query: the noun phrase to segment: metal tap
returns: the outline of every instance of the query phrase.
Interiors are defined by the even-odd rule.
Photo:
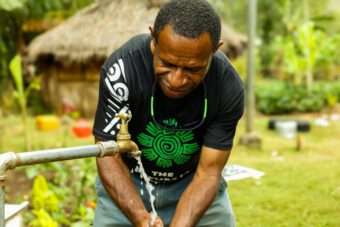
[[[117,135],[116,142],[118,146],[119,153],[128,153],[133,156],[138,156],[142,153],[139,149],[137,144],[132,140],[131,141],[131,136],[128,130],[128,122],[130,121],[131,117],[131,113],[128,114],[124,113],[120,113],[116,114],[116,117],[119,117],[121,121],[120,129]]]

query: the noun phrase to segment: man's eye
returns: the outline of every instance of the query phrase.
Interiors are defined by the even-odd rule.
[[[188,72],[193,73],[197,73],[201,71],[203,69],[201,68],[186,68],[185,70]]]
[[[165,62],[162,62],[162,63],[164,66],[172,68],[175,67],[173,64]]]
[[[195,73],[202,71],[201,70],[203,69],[201,68],[194,68],[190,70]]]

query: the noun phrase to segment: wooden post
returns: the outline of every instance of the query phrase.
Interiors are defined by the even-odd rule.
[[[256,20],[257,0],[248,0],[248,53],[247,68],[246,91],[246,115],[245,113],[246,121],[246,134],[241,137],[240,143],[248,146],[257,148],[261,147],[261,139],[255,134],[254,129],[255,104],[254,82],[256,73],[255,64],[255,55],[256,25]]]

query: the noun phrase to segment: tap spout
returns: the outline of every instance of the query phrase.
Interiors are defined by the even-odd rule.
[[[121,122],[121,124],[119,132],[118,132],[116,141],[120,153],[127,153],[133,156],[137,156],[141,155],[141,153],[139,149],[137,144],[132,140],[131,141],[131,136],[128,130],[128,123],[131,118],[131,113],[128,114],[124,113],[118,113],[116,116],[120,118]]]

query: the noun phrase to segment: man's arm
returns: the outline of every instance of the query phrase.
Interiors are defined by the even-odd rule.
[[[182,195],[176,208],[175,214],[173,218],[170,227],[192,227],[196,225],[201,217],[211,204],[215,197],[219,187],[219,183],[221,175],[221,172],[225,165],[228,159],[230,154],[230,150],[219,150],[203,146],[202,149],[199,163],[195,174],[192,181]]]
[[[97,167],[100,178],[106,190],[113,200],[133,224],[133,226],[140,227],[148,227],[151,216],[145,208],[141,198],[130,176],[130,173],[127,167],[123,161],[120,154],[117,154],[113,156],[109,156],[101,158],[97,158]],[[159,218],[158,218],[154,226],[163,226]]]

